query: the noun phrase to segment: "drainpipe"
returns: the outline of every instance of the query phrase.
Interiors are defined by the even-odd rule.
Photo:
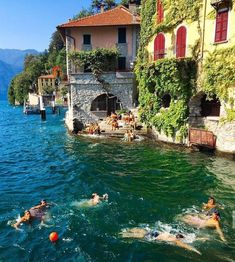
[[[203,17],[203,24],[202,33],[202,37],[201,52],[201,59],[203,59],[204,53],[204,47],[205,31],[206,15],[207,4],[207,0],[205,0],[204,8]]]

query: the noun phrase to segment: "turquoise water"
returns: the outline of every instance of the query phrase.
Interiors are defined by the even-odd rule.
[[[39,116],[25,116],[22,112],[22,108],[9,106],[1,100],[0,109],[0,190],[1,197],[0,212],[0,261],[235,261],[235,230],[232,226],[232,212],[235,208],[235,162],[225,159],[199,153],[187,153],[168,148],[159,147],[152,142],[146,142],[129,144],[115,140],[90,139],[73,137],[68,134],[64,125],[63,116],[47,114],[47,122],[42,122]],[[155,228],[161,231],[181,232],[185,234],[192,240],[197,236],[208,237],[210,241],[202,242],[197,241],[190,244],[202,252],[202,256],[177,247],[163,243],[154,243],[143,241],[121,239],[118,234],[123,229],[137,226]],[[206,201],[209,195],[213,195],[224,207],[222,211],[222,227],[227,242],[222,244],[214,230],[197,230],[187,226],[178,220],[178,216],[191,210],[200,209],[201,203]],[[36,221],[31,227],[27,225],[22,226],[19,232],[10,226],[23,211],[38,203],[43,197],[49,202],[54,203],[50,210],[46,226],[40,226]],[[88,199],[93,192],[109,193],[109,201],[95,207],[87,208],[81,207],[81,201]],[[53,231],[58,231],[60,239],[55,245],[49,242],[48,235]]]

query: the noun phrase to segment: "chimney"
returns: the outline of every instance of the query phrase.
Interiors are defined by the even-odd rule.
[[[103,1],[100,6],[100,13],[104,13],[104,9],[105,5]]]
[[[133,15],[137,15],[137,8],[136,1],[134,0],[130,0],[129,3],[129,10]]]

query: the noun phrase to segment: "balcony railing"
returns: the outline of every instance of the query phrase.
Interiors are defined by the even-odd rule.
[[[209,148],[214,149],[216,146],[216,138],[213,132],[201,129],[194,128],[190,128],[189,131],[189,141],[190,145],[195,145]]]

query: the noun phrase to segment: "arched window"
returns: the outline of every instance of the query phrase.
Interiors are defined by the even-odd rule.
[[[178,28],[176,38],[176,58],[184,58],[186,53],[186,28],[183,26],[182,26]]]
[[[162,22],[164,17],[164,13],[163,6],[161,0],[157,0],[157,23],[161,23]]]
[[[156,37],[154,41],[154,60],[155,60],[159,59],[164,58],[165,54],[165,38],[164,34],[160,33],[156,36]]]

